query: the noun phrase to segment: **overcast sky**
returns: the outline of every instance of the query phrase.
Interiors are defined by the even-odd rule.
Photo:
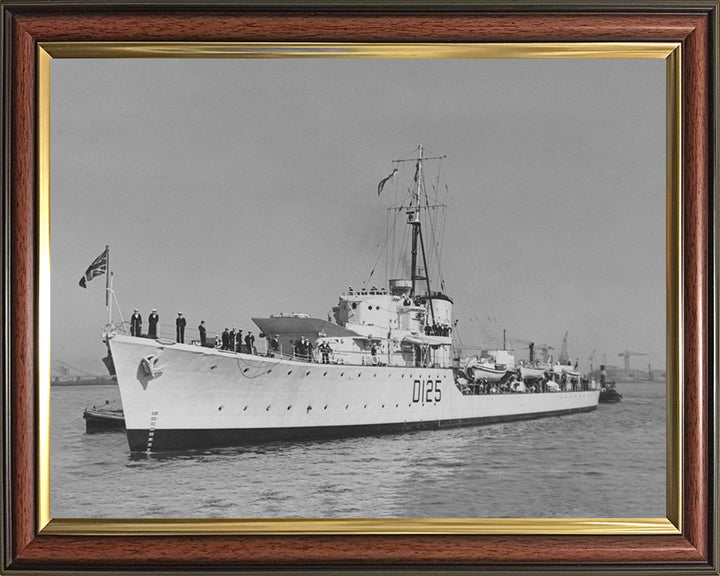
[[[465,344],[486,344],[506,331],[511,342],[535,341],[559,347],[567,330],[570,354],[587,370],[594,349],[597,361],[623,365],[618,353],[626,349],[649,353],[646,358],[632,358],[633,368],[665,367],[665,63],[661,60],[371,60],[350,59],[90,60],[56,59],[52,62],[51,204],[52,358],[102,375],[105,277],[95,278],[84,291],[77,283],[90,262],[109,244],[116,292],[126,320],[137,306],[145,319],[153,306],[160,310],[161,331],[171,331],[177,312],[183,312],[193,330],[203,318],[212,332],[228,326],[255,330],[250,317],[293,311],[325,318],[343,288],[361,285],[374,265],[395,186],[378,198],[376,184],[394,168],[391,162],[423,144],[431,153],[444,154],[440,200],[449,205],[442,254],[446,292],[454,299],[459,332]],[[412,165],[397,179],[402,190],[411,182]],[[383,285],[385,268],[381,263],[371,283]],[[426,165],[428,183],[438,170]]]

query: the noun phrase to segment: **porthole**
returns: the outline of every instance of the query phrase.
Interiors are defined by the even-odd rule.
[[[365,404],[364,406],[365,410],[367,408],[367,404]]]
[[[374,372],[373,377],[376,378],[377,376],[376,372],[375,374]]]
[[[372,310],[372,306],[370,306],[372,305],[368,306],[368,310]]]
[[[305,375],[307,376],[310,375],[310,371],[307,371]]]
[[[271,407],[269,404],[266,408],[266,411],[269,411]]]
[[[243,371],[243,373],[247,373],[249,369],[250,368],[244,368]]]
[[[349,405],[346,405],[345,407],[346,411],[349,407]]]
[[[268,369],[267,372],[267,374],[270,374],[272,371],[272,369]]]
[[[361,373],[358,373],[358,377],[361,377]]]
[[[340,375],[342,378],[344,376],[344,372],[341,372]]]
[[[287,408],[287,410],[290,410],[292,407],[292,405],[289,405]]]
[[[290,375],[292,374],[292,369],[290,372],[289,370],[287,374]]]
[[[222,411],[223,407],[222,405],[218,407],[218,411]]]
[[[397,408],[400,406],[397,404],[394,406]]]
[[[328,406],[326,404],[324,407],[324,410],[327,410]]]
[[[380,307],[378,306],[376,306],[376,310],[380,310]]]
[[[245,407],[244,405],[243,411],[246,411],[248,407],[247,404]]]
[[[323,376],[327,376],[327,371],[323,373]]]
[[[385,404],[382,404],[381,408],[384,408],[385,406]]]

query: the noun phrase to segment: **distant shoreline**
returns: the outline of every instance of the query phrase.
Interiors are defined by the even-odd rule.
[[[68,387],[83,386],[106,385],[115,385],[117,381],[111,378],[98,377],[96,378],[80,378],[76,380],[63,380],[59,381],[55,380],[51,380],[51,387]]]

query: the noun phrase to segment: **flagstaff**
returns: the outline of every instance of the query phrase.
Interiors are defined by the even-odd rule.
[[[112,283],[111,279],[112,275],[110,267],[109,245],[106,245],[105,249],[107,266],[106,281],[106,308],[108,316],[107,326],[112,326],[112,312],[111,299],[110,297],[112,289]]]

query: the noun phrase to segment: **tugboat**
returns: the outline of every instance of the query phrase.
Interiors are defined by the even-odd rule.
[[[605,365],[600,365],[600,390],[599,403],[616,403],[621,401],[623,397],[616,389],[616,382],[613,380],[607,380]]]
[[[113,401],[106,401],[104,405],[97,406],[93,406],[84,410],[83,415],[86,425],[86,433],[90,433],[125,430],[125,422],[122,407]]]
[[[405,270],[381,288],[373,286],[342,291],[330,321],[301,314],[276,314],[267,318],[252,318],[268,342],[267,353],[258,355],[252,350],[218,349],[118,334],[108,340],[118,379],[130,451],[147,453],[303,439],[353,436],[489,424],[596,410],[600,392],[571,370],[537,370],[527,375],[538,384],[525,386],[523,373],[508,360],[496,359],[492,370],[505,373],[490,387],[485,385],[493,376],[480,361],[465,369],[453,344],[453,299],[431,284],[424,232],[428,227],[433,239],[441,238],[431,228],[438,220],[434,211],[445,207],[431,200],[425,188],[423,172],[426,161],[440,161],[445,156],[427,157],[421,145],[410,158],[394,160],[394,170],[378,184],[378,196],[403,165],[414,167],[414,177],[401,204],[389,210],[409,227],[409,254],[399,255],[397,270]]]

